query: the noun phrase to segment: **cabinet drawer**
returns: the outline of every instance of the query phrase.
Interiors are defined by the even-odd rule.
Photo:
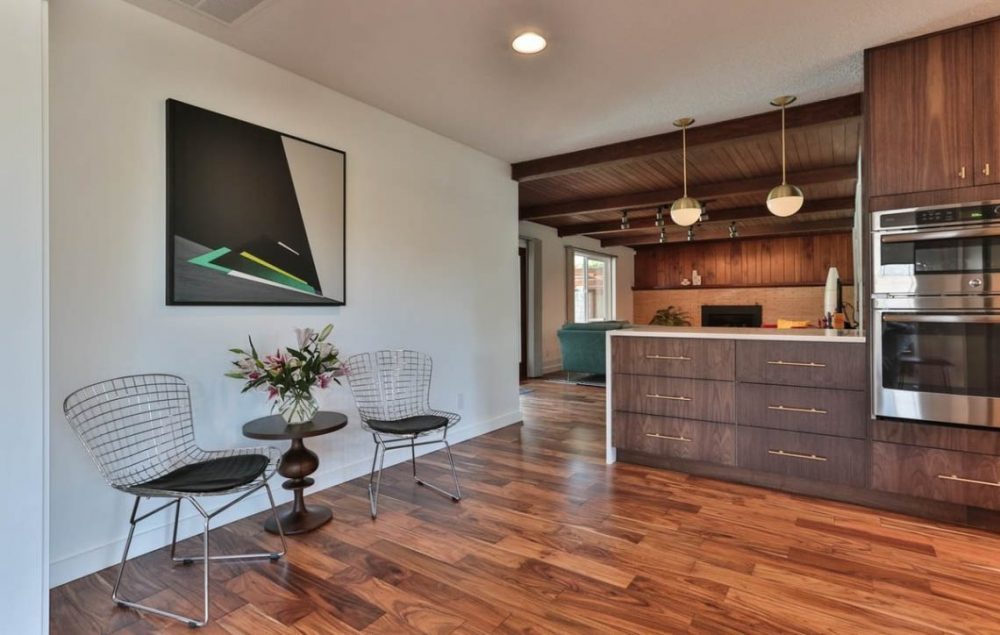
[[[655,416],[623,412],[615,412],[613,416],[613,439],[615,447],[652,454],[729,465],[736,465],[736,431],[734,425]]]
[[[866,441],[805,433],[771,430],[740,425],[738,432],[738,463],[740,467],[821,481],[840,483],[861,487],[865,485],[865,473]]]
[[[735,423],[734,412],[735,384],[731,382],[677,378],[667,378],[639,375],[614,374],[612,388],[612,403],[615,410],[672,417],[731,423]]]
[[[872,444],[872,488],[907,495],[992,509],[1000,509],[1000,457],[963,452],[876,442]]]
[[[614,372],[674,377],[708,379],[730,381],[734,379],[734,342],[730,340],[711,340],[680,338],[618,336],[613,338],[612,359]]]
[[[866,381],[866,356],[864,343],[834,343],[767,341],[738,341],[736,348],[736,376],[739,381],[770,384],[864,390]]]
[[[737,385],[737,420],[739,424],[847,437],[866,438],[866,403],[865,392],[832,389],[741,383]]]

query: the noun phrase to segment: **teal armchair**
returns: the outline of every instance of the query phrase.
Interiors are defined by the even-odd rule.
[[[620,329],[628,327],[630,323],[623,321],[605,321],[603,322],[575,323],[567,323],[556,333],[561,347],[563,371],[568,372],[574,372],[604,375],[606,371],[606,344],[605,340],[607,331]]]

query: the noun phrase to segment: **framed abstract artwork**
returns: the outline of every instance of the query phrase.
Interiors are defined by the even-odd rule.
[[[329,147],[170,99],[166,102],[167,230],[167,305],[344,305],[346,301],[345,205],[346,153]]]

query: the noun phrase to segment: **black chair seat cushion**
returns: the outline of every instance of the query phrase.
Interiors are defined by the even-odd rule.
[[[182,466],[160,477],[135,486],[144,489],[197,493],[208,493],[224,491],[250,483],[262,475],[268,466],[269,458],[259,454],[252,454],[218,458]]]
[[[420,415],[397,420],[386,421],[380,420],[368,420],[367,423],[372,429],[383,433],[404,435],[411,434],[416,434],[433,430],[444,427],[449,423],[446,417],[434,415]]]

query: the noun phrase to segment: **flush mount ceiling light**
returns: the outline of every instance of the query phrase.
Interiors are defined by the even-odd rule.
[[[514,38],[511,45],[514,50],[519,53],[528,55],[538,53],[545,49],[547,45],[546,39],[536,32],[529,31],[521,34]]]
[[[687,185],[686,142],[686,128],[695,122],[694,118],[680,118],[673,122],[674,126],[681,128],[682,132],[683,166],[683,196],[672,204],[670,211],[671,219],[677,224],[683,226],[691,226],[700,219],[702,212],[702,204],[696,199],[688,196]]]
[[[786,178],[786,169],[785,108],[796,100],[796,96],[783,96],[774,99],[770,102],[772,106],[781,107],[781,141],[782,163],[782,183],[771,190],[768,195],[766,205],[770,212],[776,216],[783,217],[791,216],[801,209],[804,201],[804,195],[798,187],[787,183]]]

